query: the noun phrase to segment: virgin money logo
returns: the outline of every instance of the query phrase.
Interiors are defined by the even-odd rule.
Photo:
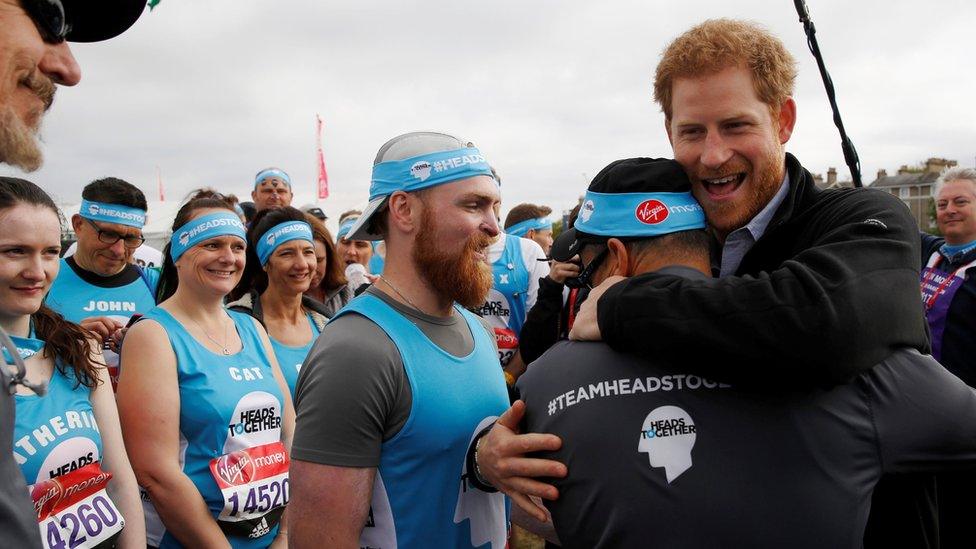
[[[64,489],[59,480],[55,478],[37,483],[31,486],[31,496],[34,503],[34,509],[39,521],[46,518],[52,514],[64,496]]]
[[[669,210],[661,201],[654,199],[648,199],[637,206],[635,213],[636,218],[642,223],[650,225],[658,224],[666,220],[669,214]]]
[[[255,475],[255,467],[253,461],[246,451],[237,451],[220,457],[217,464],[216,471],[218,475],[226,484],[234,486],[248,483]]]
[[[429,162],[425,161],[418,161],[411,167],[410,172],[412,176],[417,178],[421,181],[425,181],[429,177],[431,172],[432,166]]]

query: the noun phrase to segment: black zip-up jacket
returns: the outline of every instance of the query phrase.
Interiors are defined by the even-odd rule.
[[[919,291],[919,236],[907,206],[890,194],[870,189],[817,190],[812,177],[791,154],[785,155],[791,189],[762,236],[746,254],[735,276],[701,281],[650,273],[631,278],[608,289],[598,302],[598,322],[604,340],[613,348],[686,365],[697,374],[723,381],[776,387],[831,386],[842,382],[882,361],[896,349],[907,347],[930,352]]]
[[[696,280],[651,273],[633,277],[608,289],[598,302],[598,323],[605,341],[615,349],[687,366],[687,372],[731,383],[782,391],[813,386],[829,387],[848,380],[890,356],[894,350],[907,347],[930,352],[919,288],[919,239],[917,227],[906,206],[896,196],[873,189],[818,190],[810,173],[789,153],[785,156],[791,189],[764,233],[744,257],[735,276],[718,279]],[[884,477],[877,486],[865,538],[865,547],[939,547],[933,477],[913,476]]]

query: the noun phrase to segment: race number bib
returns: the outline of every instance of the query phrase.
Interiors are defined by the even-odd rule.
[[[112,475],[101,470],[100,464],[96,462],[52,479],[39,482],[29,487],[37,515],[43,547],[47,549],[83,549],[112,547],[125,525],[123,517],[105,490]]]
[[[500,328],[496,327],[494,330],[500,362],[502,366],[507,365],[517,351],[519,340],[513,330],[506,328]]]
[[[283,443],[276,442],[230,453],[211,460],[210,470],[224,498],[224,506],[217,519],[222,529],[231,535],[255,538],[265,535],[278,523],[289,498],[289,481],[288,477],[289,459]]]

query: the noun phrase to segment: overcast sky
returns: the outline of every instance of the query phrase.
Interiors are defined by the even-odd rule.
[[[446,131],[474,141],[503,177],[503,211],[520,202],[546,203],[558,211],[570,208],[595,173],[612,160],[633,156],[671,156],[661,113],[651,94],[653,71],[663,47],[678,34],[705,18],[734,17],[759,21],[781,38],[801,63],[796,92],[799,122],[787,149],[815,174],[836,165],[843,180],[849,178],[822,84],[791,1],[630,1],[526,0],[460,1],[164,0],[121,37],[105,43],[72,45],[84,75],[80,86],[61,89],[43,127],[46,166],[28,177],[65,202],[77,202],[81,186],[100,176],[117,176],[136,184],[155,200],[157,165],[164,181],[167,201],[177,201],[191,189],[207,184],[246,197],[258,169],[275,164],[291,174],[297,195],[295,206],[315,199],[315,113],[325,120],[324,145],[332,196],[321,205],[334,221],[339,212],[366,201],[373,157],[381,144],[399,133],[422,129]],[[845,124],[860,154],[864,181],[871,182],[880,167],[889,171],[939,155],[972,167],[976,157],[976,72],[973,68],[975,2],[957,0],[875,2],[808,0],[823,55],[834,80]],[[18,173],[0,165],[0,173]]]

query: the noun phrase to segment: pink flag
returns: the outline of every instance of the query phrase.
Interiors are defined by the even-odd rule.
[[[164,185],[161,176],[161,171],[157,165],[157,177],[158,195],[161,202],[165,201]]]
[[[318,179],[318,199],[325,199],[329,197],[328,181],[328,177],[325,165],[321,138],[323,122],[318,114],[316,116],[317,123],[316,127],[317,147]]]

